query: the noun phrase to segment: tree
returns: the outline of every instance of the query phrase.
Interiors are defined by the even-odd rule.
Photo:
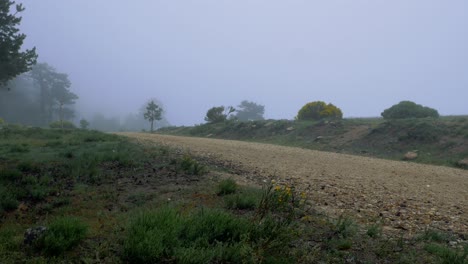
[[[153,125],[154,121],[158,121],[162,119],[162,117],[163,109],[154,102],[154,100],[152,100],[147,104],[146,111],[144,114],[144,118],[150,122],[151,124],[151,132],[153,132]]]
[[[265,107],[262,105],[257,104],[253,102],[250,102],[246,100],[245,100],[241,102],[241,103],[238,107],[238,108],[237,112],[235,116],[238,120],[242,121],[257,120],[264,120],[263,116],[265,111]]]
[[[213,107],[208,110],[206,115],[204,119],[209,123],[218,123],[226,121],[229,116],[230,115],[237,110],[234,107],[230,106],[227,107],[221,106],[217,107]]]
[[[67,114],[68,118],[74,116],[74,113],[70,113],[71,109],[63,107],[66,106],[73,105],[78,97],[77,95],[70,91],[71,83],[68,78],[68,75],[63,73],[59,73],[52,67],[46,63],[41,63],[34,66],[30,74],[31,77],[36,85],[39,86],[40,94],[40,104],[43,123],[50,123],[55,113],[58,113],[59,120],[63,120]]]
[[[85,119],[81,119],[80,122],[80,128],[86,130],[88,128],[89,124],[89,122]]]
[[[337,107],[330,103],[328,104],[322,101],[311,102],[306,104],[300,109],[296,118],[298,120],[310,120],[331,119],[341,119],[343,115],[341,110]]]
[[[435,118],[440,117],[438,111],[432,108],[426,107],[423,106],[410,101],[402,101],[397,104],[393,105],[393,106],[383,111],[381,114],[384,119],[395,119],[416,118],[433,117]]]
[[[16,11],[13,15],[10,11],[11,6],[15,4],[15,2],[7,0],[0,0],[0,87],[4,86],[6,83],[22,73],[29,71],[36,62],[37,56],[35,48],[21,52],[20,50],[27,35],[19,33],[18,27],[21,21],[21,17],[15,16],[26,9],[20,4],[16,5]]]

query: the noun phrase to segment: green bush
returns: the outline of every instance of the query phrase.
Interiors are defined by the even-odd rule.
[[[310,120],[331,119],[342,119],[343,115],[342,110],[330,103],[328,104],[322,101],[316,101],[314,102],[310,102],[305,105],[300,109],[296,118],[298,120]]]
[[[237,191],[238,187],[237,183],[232,179],[230,177],[229,179],[225,179],[220,182],[217,187],[217,192],[215,192],[219,195],[225,195],[234,193]]]
[[[420,118],[431,117],[435,118],[439,117],[438,111],[434,109],[420,105],[410,101],[401,101],[401,102],[383,111],[381,114],[384,119],[395,119],[416,118]]]
[[[48,255],[60,255],[64,252],[71,249],[78,244],[82,240],[86,237],[88,227],[83,222],[76,218],[72,217],[61,217],[54,220],[49,226],[44,236],[37,241],[36,248],[44,252]]]
[[[64,129],[76,129],[76,127],[72,122],[66,121],[56,121],[49,124],[49,127],[55,129],[62,128],[62,124]]]

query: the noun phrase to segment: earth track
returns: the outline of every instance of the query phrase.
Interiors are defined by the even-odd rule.
[[[432,228],[462,234],[465,238],[468,233],[468,171],[459,169],[371,158],[266,144],[204,138],[185,137],[140,133],[118,133],[121,135],[130,137],[146,144],[153,142],[173,147],[182,148],[196,155],[235,164],[251,174],[246,177],[265,176],[284,184],[292,185],[301,190],[307,192],[313,204],[319,209],[331,216],[348,215],[363,223],[380,221],[388,232],[402,232],[412,234],[428,228]]]

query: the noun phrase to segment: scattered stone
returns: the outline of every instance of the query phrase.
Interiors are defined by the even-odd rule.
[[[25,233],[24,235],[24,239],[23,243],[26,245],[33,245],[35,241],[36,241],[44,235],[47,230],[47,227],[41,226],[37,226],[39,227],[28,228]]]
[[[322,136],[317,136],[315,139],[315,141],[319,141],[325,138]]]
[[[213,135],[214,134],[210,134],[206,135],[206,137],[212,137]]]
[[[414,151],[410,151],[405,154],[403,159],[406,160],[413,160],[417,158],[418,156],[418,154]]]
[[[285,130],[289,131],[293,131],[295,128],[293,127],[289,127]]]

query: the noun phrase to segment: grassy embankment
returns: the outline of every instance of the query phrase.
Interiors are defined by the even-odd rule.
[[[407,151],[415,151],[419,154],[415,162],[456,167],[459,160],[468,158],[468,116],[454,116],[435,119],[410,119],[386,121],[378,118],[366,118],[344,119],[340,121],[301,121],[273,120],[244,122],[228,121],[224,123],[199,125],[192,127],[170,127],[159,130],[160,133],[178,135],[241,140],[275,144],[327,151],[397,160],[401,160]]]
[[[371,226],[359,226],[346,216],[335,220],[314,212],[313,203],[307,201],[305,194],[298,193],[293,187],[278,183],[269,183],[262,187],[257,185],[240,186],[229,176],[230,169],[214,166],[207,160],[201,162],[187,154],[161,146],[142,146],[120,137],[93,131],[73,130],[64,131],[12,126],[0,128],[0,263],[245,263],[312,263],[320,261],[327,263],[361,262],[368,263],[466,263],[468,250],[449,246],[449,242],[458,238],[431,229],[414,237],[389,237],[384,233],[377,219]],[[26,228],[45,226],[47,230],[29,245],[22,243]]]

